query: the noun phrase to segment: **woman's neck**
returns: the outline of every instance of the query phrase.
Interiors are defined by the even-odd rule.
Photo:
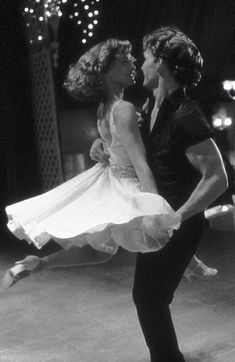
[[[109,84],[107,87],[107,89],[105,97],[105,103],[109,103],[109,104],[114,102],[119,99],[121,99],[123,98],[124,88],[118,85],[114,84]]]

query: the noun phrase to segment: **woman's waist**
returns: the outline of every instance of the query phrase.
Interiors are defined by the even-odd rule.
[[[110,156],[109,159],[110,165],[116,165],[122,167],[129,167],[134,169],[130,159],[126,151],[119,148],[120,149],[108,149],[108,152]]]
[[[134,167],[130,164],[117,163],[112,161],[113,160],[109,160],[111,172],[116,176],[120,178],[137,178],[137,176]]]
[[[109,162],[111,170],[117,175],[125,177],[129,177],[133,178],[133,177],[137,178],[135,170],[127,153],[123,146],[121,147],[108,147],[107,149],[110,156],[109,158]]]

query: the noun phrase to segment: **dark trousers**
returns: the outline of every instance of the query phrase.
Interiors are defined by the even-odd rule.
[[[201,214],[199,214],[182,223],[180,229],[174,232],[173,236],[164,248],[154,253],[138,253],[137,257],[133,293],[133,299],[135,303],[140,324],[147,344],[150,351],[151,362],[181,362],[186,361],[179,349],[175,332],[172,320],[169,306],[173,299],[175,291],[180,281],[187,266],[194,254],[199,244],[203,232],[204,220]]]

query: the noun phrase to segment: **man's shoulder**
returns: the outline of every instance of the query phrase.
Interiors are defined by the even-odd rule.
[[[205,115],[202,110],[200,106],[196,101],[189,98],[185,98],[185,99],[179,106],[176,110],[173,116],[173,117],[175,120],[179,120],[181,119],[186,121],[187,120],[191,118],[192,119],[197,120],[201,122],[206,123],[208,122]]]
[[[177,110],[176,109],[176,114],[178,114],[183,113],[181,114],[192,112],[198,112],[202,114],[204,114],[203,113],[198,103],[194,100],[189,98],[185,98],[179,106]]]
[[[199,140],[213,137],[213,131],[206,117],[200,107],[198,103],[194,100],[187,98],[180,105],[173,116],[172,123],[172,134],[176,135],[180,135],[181,142],[183,142],[181,137],[185,137],[184,143],[187,143],[190,139],[192,143],[193,142]]]

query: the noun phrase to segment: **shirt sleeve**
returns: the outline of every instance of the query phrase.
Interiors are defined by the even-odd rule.
[[[174,143],[185,149],[189,147],[199,143],[205,140],[210,138],[214,138],[214,134],[212,129],[209,125],[205,117],[199,108],[195,105],[190,105],[176,115],[175,119],[173,119],[172,135],[173,143]]]

